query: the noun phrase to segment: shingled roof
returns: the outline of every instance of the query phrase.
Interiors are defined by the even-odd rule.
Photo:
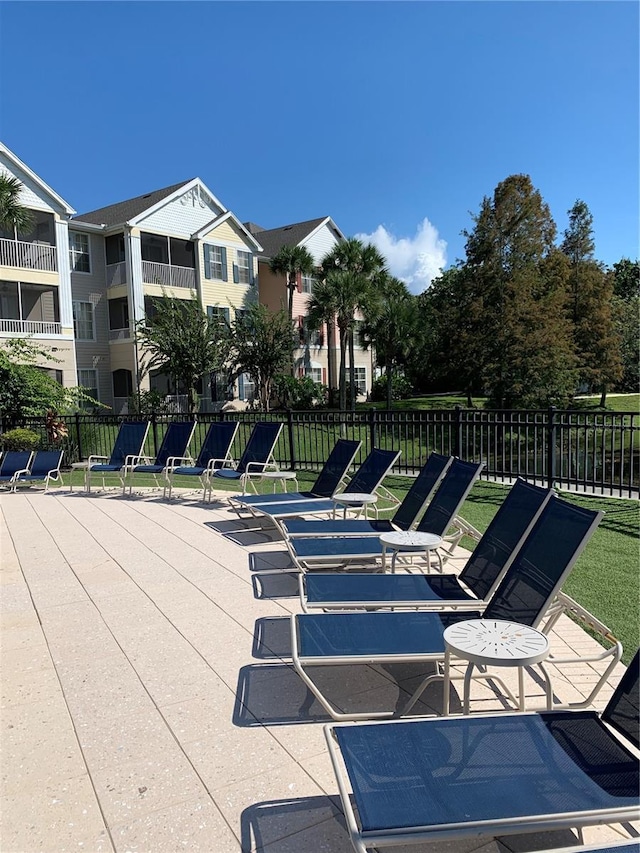
[[[133,218],[159,202],[186,184],[190,183],[193,179],[189,179],[165,188],[161,189],[130,199],[92,211],[74,216],[73,219],[95,224],[103,224],[110,226],[122,224],[129,221]]]
[[[263,255],[267,257],[274,257],[283,246],[296,246],[314,231],[319,225],[325,221],[328,217],[320,217],[320,218],[292,224],[269,230],[260,230],[256,236],[263,248]],[[245,223],[246,228],[254,223]]]

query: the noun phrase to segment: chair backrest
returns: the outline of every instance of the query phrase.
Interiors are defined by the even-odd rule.
[[[496,583],[515,557],[542,509],[554,494],[553,490],[539,487],[518,479],[509,492],[460,574],[460,578],[472,591],[479,600],[487,599]]]
[[[63,451],[37,451],[32,458],[29,468],[31,476],[41,477],[45,478],[49,472],[58,470],[62,461]]]
[[[338,439],[310,490],[311,494],[321,497],[330,498],[338,488],[361,446],[362,442],[357,440]]]
[[[626,737],[634,745],[636,749],[640,748],[640,650],[638,650],[601,715],[603,719]]]
[[[393,524],[402,530],[409,530],[434,490],[438,483],[453,461],[453,457],[448,457],[432,452],[392,518]]]
[[[171,421],[168,426],[162,441],[155,460],[155,464],[165,466],[169,457],[184,457],[195,428],[195,421]]]
[[[431,501],[427,507],[417,527],[418,531],[443,536],[453,521],[485,464],[483,463],[469,463],[458,459],[454,459]]]
[[[32,451],[5,451],[2,457],[0,468],[0,476],[9,477],[16,473],[16,471],[27,469],[32,455]]]
[[[283,425],[282,423],[272,422],[257,422],[254,426],[244,451],[238,463],[237,472],[243,474],[250,463],[266,464],[271,456],[280,435]]]
[[[373,494],[381,484],[390,469],[400,456],[400,451],[390,450],[373,449],[368,455],[352,479],[344,489],[344,493],[358,493]]]
[[[541,621],[547,609],[603,516],[604,512],[588,510],[570,504],[559,498],[553,498],[544,508],[493,595],[483,614],[484,618],[501,619],[536,627]]]
[[[142,452],[149,428],[149,421],[130,421],[121,423],[109,461],[110,465],[124,465],[127,456],[139,456]]]
[[[196,467],[206,467],[211,459],[225,459],[232,445],[240,423],[236,421],[227,421],[221,422],[211,422],[196,462]]]

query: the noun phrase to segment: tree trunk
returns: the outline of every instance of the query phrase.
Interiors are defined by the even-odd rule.
[[[353,412],[356,407],[356,399],[355,368],[354,359],[355,355],[354,338],[353,328],[350,328],[348,333],[349,351],[349,365],[350,407]]]
[[[345,411],[347,406],[346,397],[346,362],[347,340],[347,330],[340,328],[339,332],[340,340],[340,356],[339,379],[339,407],[341,411]]]
[[[328,404],[329,408],[333,407],[335,403],[335,379],[334,370],[335,366],[334,355],[334,321],[332,317],[332,321],[327,321],[327,373],[328,395]]]
[[[288,282],[288,314],[290,322],[293,323],[293,295],[296,288],[296,279],[290,276]],[[295,346],[291,353],[290,373],[293,378],[295,375],[295,364],[294,362]]]
[[[607,384],[603,384],[601,391],[600,405],[601,409],[606,407],[607,388]]]
[[[387,407],[388,411],[392,409],[393,401],[392,385],[393,375],[391,365],[387,362],[386,373],[386,385]]]

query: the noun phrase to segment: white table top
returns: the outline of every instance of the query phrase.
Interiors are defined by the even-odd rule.
[[[547,636],[531,627],[511,622],[487,619],[476,619],[463,621],[450,626],[444,632],[445,647],[455,654],[473,663],[501,666],[528,666],[542,661],[549,655],[549,642]]]
[[[391,531],[380,534],[380,542],[385,546],[400,550],[429,550],[439,548],[442,544],[442,537],[433,534],[417,531]]]
[[[265,471],[260,474],[262,477],[276,479],[296,479],[297,475],[295,471]]]
[[[366,493],[346,493],[332,496],[332,501],[348,504],[368,504],[377,502],[378,497],[376,494]]]
[[[87,468],[89,463],[86,459],[85,461],[82,461],[73,463],[72,462],[70,467],[73,469],[78,469]]]

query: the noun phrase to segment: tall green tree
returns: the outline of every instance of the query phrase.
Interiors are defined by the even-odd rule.
[[[637,392],[640,387],[640,264],[625,258],[614,264],[607,276],[612,280],[614,293],[613,302],[614,320],[620,343],[619,350],[622,372],[616,386],[617,390],[628,392]]]
[[[335,246],[322,260],[320,266],[322,282],[316,284],[316,290],[321,287],[321,299],[326,304],[333,302],[339,334],[340,356],[339,379],[339,404],[341,409],[346,409],[346,354],[349,349],[351,404],[351,408],[355,408],[356,391],[355,384],[355,360],[354,331],[356,324],[356,312],[365,311],[372,298],[376,277],[386,272],[385,259],[375,246],[364,243],[356,238],[348,238]]]
[[[20,202],[20,197],[22,185],[18,179],[4,174],[0,174],[0,228],[7,230],[27,231],[32,226],[34,218],[32,211]]]
[[[573,324],[574,347],[578,361],[579,379],[591,388],[598,388],[601,392],[601,405],[605,406],[607,389],[620,378],[622,371],[620,356],[620,342],[615,325],[613,299],[614,281],[607,275],[603,266],[594,259],[593,218],[585,202],[578,199],[569,211],[569,224],[560,248],[569,260],[569,315]]]
[[[624,300],[629,301],[634,298],[640,297],[640,264],[637,260],[632,262],[629,258],[624,258],[614,264],[611,271],[613,276],[614,288],[614,292],[615,296]]]
[[[471,330],[474,340],[474,355],[490,404],[499,408],[539,405],[565,401],[572,392],[575,380],[573,348],[569,325],[565,314],[566,284],[554,245],[556,228],[547,205],[527,175],[512,175],[498,185],[491,198],[485,197],[471,231],[465,233],[467,258],[462,279],[470,290],[468,299],[474,320]]]
[[[366,348],[370,345],[374,346],[377,365],[385,369],[387,409],[391,409],[393,398],[393,378],[408,362],[410,355],[417,345],[421,328],[418,322],[415,297],[411,295],[404,282],[385,273],[377,277],[373,283],[374,296],[367,305],[360,343]]]
[[[335,404],[336,379],[335,374],[334,345],[336,314],[336,303],[332,289],[323,281],[318,281],[315,286],[307,307],[307,321],[310,331],[320,331],[323,325],[326,325],[327,335],[327,368],[328,406],[332,408]]]
[[[289,319],[293,321],[293,295],[297,288],[298,279],[299,275],[310,275],[314,272],[315,264],[313,257],[306,248],[299,246],[288,246],[284,245],[270,261],[270,269],[274,274],[285,275],[287,280],[288,300],[288,311]]]
[[[283,310],[272,313],[263,305],[254,302],[244,314],[233,321],[230,327],[228,361],[234,365],[232,375],[236,377],[243,373],[247,373],[251,376],[256,388],[261,410],[269,411],[276,377],[288,369],[292,350],[295,344],[294,326],[287,313]]]
[[[137,334],[142,353],[142,374],[156,369],[174,378],[176,386],[186,389],[189,412],[195,415],[199,406],[198,386],[201,379],[210,373],[222,369],[227,359],[229,344],[228,332],[217,317],[209,317],[202,308],[194,292],[189,300],[165,296],[153,300],[153,313],[138,324]]]

